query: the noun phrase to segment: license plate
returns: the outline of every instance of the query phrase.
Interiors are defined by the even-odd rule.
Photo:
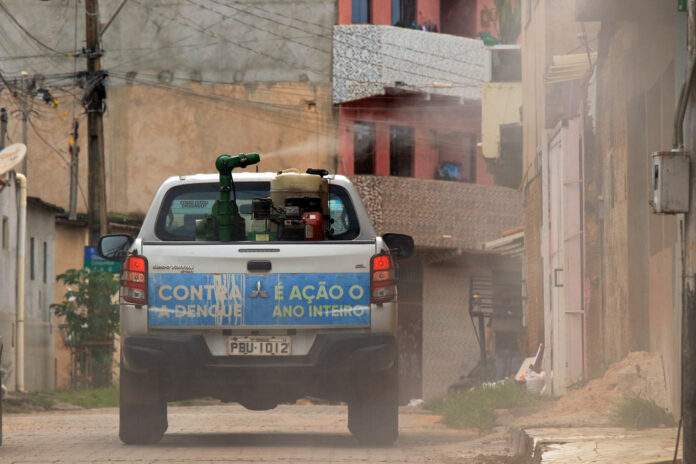
[[[291,355],[291,341],[290,337],[280,336],[234,336],[229,338],[228,349],[229,355],[266,356],[287,356]]]

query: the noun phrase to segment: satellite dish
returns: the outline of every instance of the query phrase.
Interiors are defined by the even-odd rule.
[[[10,170],[22,161],[26,153],[26,146],[21,143],[15,143],[0,151],[0,176]]]

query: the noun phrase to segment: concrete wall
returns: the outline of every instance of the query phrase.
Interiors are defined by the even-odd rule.
[[[105,136],[107,171],[107,201],[111,212],[144,214],[156,188],[167,176],[214,171],[213,161],[219,153],[262,152],[261,170],[314,167],[335,170],[336,155],[334,109],[331,103],[332,26],[336,18],[335,2],[327,0],[301,0],[260,4],[251,1],[226,5],[197,1],[184,3],[129,2],[103,37],[103,67],[109,71]],[[51,89],[60,104],[54,109],[36,101],[31,105],[41,115],[32,119],[42,138],[30,126],[28,168],[30,193],[67,208],[69,187],[68,144],[73,114],[81,121],[79,210],[85,211],[84,197],[87,193],[86,122],[79,103],[74,106],[72,93],[81,94],[70,79],[57,80],[56,73],[72,73],[74,61],[66,57],[40,58],[7,60],[3,72],[14,83],[20,71],[45,75],[42,85]],[[63,50],[74,49],[74,2],[62,1],[28,3],[14,0],[5,4],[38,38]],[[34,44],[5,18],[2,27],[6,36],[0,56],[37,56]],[[121,1],[102,1],[101,19],[105,22]],[[84,4],[78,3],[78,49],[84,36]],[[9,130],[12,141],[21,138],[20,121],[11,117]],[[18,104],[7,91],[0,93],[0,105],[11,108]],[[77,70],[84,68],[84,60],[78,59]]]
[[[484,157],[489,158],[496,158],[500,157],[500,124],[520,123],[520,108],[522,104],[522,87],[521,83],[499,83],[489,82],[482,85],[482,152]]]
[[[672,124],[678,90],[675,86],[675,61],[678,53],[685,53],[685,45],[675,42],[675,30],[684,26],[675,8],[655,2],[642,2],[633,14],[632,20],[604,23],[601,30],[597,79],[597,149],[602,171],[587,179],[605,200],[600,204],[598,215],[599,236],[595,244],[605,251],[598,261],[603,268],[604,305],[595,304],[589,310],[603,313],[601,343],[602,351],[593,355],[605,364],[620,359],[633,350],[659,351],[663,356],[670,408],[675,414],[679,409],[679,361],[680,293],[678,225],[675,217],[653,215],[647,203],[649,192],[649,154],[654,151],[669,149],[672,143]]]
[[[423,347],[423,398],[428,399],[445,394],[448,387],[468,372],[478,363],[480,356],[479,347],[473,325],[469,316],[469,285],[471,276],[490,276],[494,270],[520,270],[520,263],[512,259],[491,255],[464,254],[456,258],[424,266],[423,273],[423,327],[422,331]]]
[[[298,0],[260,3],[250,0],[233,3],[196,0],[189,2],[155,2],[137,0],[129,1],[102,37],[103,67],[113,73],[135,72],[157,75],[163,71],[173,73],[174,82],[180,81],[267,82],[290,82],[304,80],[328,83],[330,79],[331,27],[336,21],[336,8],[334,0]],[[75,21],[75,2],[64,0],[45,2],[27,2],[23,0],[10,0],[4,3],[15,17],[39,39],[62,51],[74,51],[76,30],[78,52],[83,45],[85,17],[84,2],[78,2],[77,27]],[[8,61],[3,64],[4,73],[11,76],[23,71],[48,75],[73,71],[73,59],[60,57],[48,59],[43,57]],[[47,54],[6,18],[2,17],[4,53],[16,56],[32,56]],[[122,2],[118,0],[100,0],[100,23],[106,23]],[[84,68],[84,61],[80,60],[78,70]]]
[[[0,324],[0,336],[3,340],[4,348],[0,368],[5,369],[11,376],[2,379],[2,383],[13,389],[15,384],[13,373],[15,361],[14,342],[15,338],[16,278],[17,213],[16,193],[17,189],[14,180],[8,173],[0,177],[10,182],[4,187],[0,186]],[[2,249],[2,219],[7,217],[9,234],[8,241],[8,249]]]
[[[30,201],[27,213],[26,259],[25,266],[25,377],[24,381],[26,390],[52,389],[54,385],[53,330],[48,306],[52,303],[54,278],[53,269],[54,256],[53,239],[54,228],[53,223],[54,211]],[[3,338],[4,349],[1,366],[11,374],[2,382],[10,389],[14,389],[16,385],[16,297],[17,230],[15,192],[14,180],[0,195],[0,216],[7,216],[12,218],[10,225],[10,251],[2,251],[0,246],[0,292],[2,296],[0,303],[0,334]],[[35,265],[34,280],[31,279],[30,258],[30,249],[31,237],[34,237],[35,249]],[[44,255],[46,259],[46,279],[44,280]],[[46,242],[46,255],[43,247]]]
[[[55,276],[54,272],[55,250],[55,219],[56,211],[52,208],[43,206],[29,199],[27,218],[25,281],[26,285],[25,296],[25,385],[28,390],[43,389],[53,389],[55,380],[53,338],[54,332],[53,319],[49,306],[53,301]],[[34,242],[34,274],[32,279],[31,270],[32,257],[31,250],[32,238]]]
[[[83,267],[84,246],[88,245],[88,231],[86,225],[80,223],[58,220],[55,229],[55,242],[56,246],[55,259],[55,274],[59,275],[69,269],[79,269]],[[70,387],[70,372],[71,368],[70,361],[70,351],[65,345],[60,334],[59,327],[62,321],[56,320],[53,340],[56,371],[56,389],[65,389]],[[56,282],[54,290],[54,302],[63,301],[67,287],[61,282]]]
[[[548,248],[548,236],[542,228],[543,214],[542,169],[541,154],[545,147],[548,132],[557,125],[559,112],[551,107],[550,95],[559,90],[545,83],[545,76],[554,55],[577,53],[583,44],[577,36],[583,30],[574,17],[574,3],[561,0],[539,0],[530,2],[523,1],[521,46],[522,50],[522,110],[523,142],[522,187],[525,199],[526,298],[526,312],[528,320],[528,342],[531,350],[544,340],[544,307],[550,304],[545,300],[544,273],[542,258],[542,247]],[[585,25],[589,41],[594,36],[597,26],[590,23]],[[564,100],[569,100],[572,95],[563,95]]]

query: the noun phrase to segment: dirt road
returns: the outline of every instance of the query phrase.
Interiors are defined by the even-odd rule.
[[[0,463],[91,463],[114,462],[163,463],[237,462],[252,463],[385,463],[490,463],[498,460],[474,459],[481,454],[505,454],[507,442],[504,434],[490,436],[483,439],[472,431],[452,430],[436,422],[438,418],[415,408],[403,408],[400,418],[400,437],[396,446],[384,448],[367,448],[359,446],[347,431],[346,408],[341,406],[281,406],[268,412],[253,412],[236,405],[218,405],[214,406],[169,407],[169,429],[161,442],[153,446],[125,446],[118,440],[118,409],[108,409],[5,415],[3,445],[0,449]]]

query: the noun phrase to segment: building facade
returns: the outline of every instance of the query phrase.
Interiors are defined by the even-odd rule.
[[[485,252],[482,245],[521,223],[520,194],[513,189],[497,186],[482,153],[482,84],[491,81],[491,55],[480,37],[491,40],[504,35],[492,0],[416,1],[303,0],[260,4],[254,1],[149,3],[133,0],[127,3],[102,36],[102,65],[107,74],[105,128],[107,210],[142,218],[158,185],[168,176],[212,171],[215,157],[221,153],[261,152],[260,170],[313,167],[354,176],[379,232],[404,232],[416,236],[417,257],[402,267],[402,310],[402,373],[409,398],[438,396],[477,363],[479,351],[468,314],[471,276],[489,276],[512,265],[505,259]],[[6,51],[11,58],[2,68],[12,90],[0,92],[0,103],[10,108],[21,108],[26,102],[39,117],[32,117],[28,135],[30,154],[27,160],[30,193],[67,209],[70,183],[70,162],[67,150],[74,117],[80,121],[78,183],[86,191],[87,173],[84,115],[78,97],[94,83],[72,74],[84,34],[84,6],[41,2],[33,4],[12,0],[5,3],[20,23],[62,53],[42,54],[20,28],[8,21]],[[84,228],[63,219],[58,221],[56,273],[81,265]],[[100,1],[100,23],[105,24],[121,2]],[[498,124],[507,124],[519,114],[519,103],[512,103]],[[9,134],[14,140],[22,134],[18,119],[11,120]],[[58,363],[65,366],[68,353],[59,348]],[[56,98],[47,105],[33,97],[48,95]],[[86,211],[85,198],[78,193],[78,211]],[[54,299],[61,300],[65,290],[57,284]],[[67,385],[63,373],[57,383]],[[494,135],[492,144],[503,144]]]
[[[523,144],[523,182],[525,198],[526,289],[529,343],[546,342],[545,370],[553,372],[553,393],[563,394],[572,382],[601,375],[608,365],[624,358],[630,351],[660,352],[664,363],[666,397],[658,400],[677,416],[679,412],[679,346],[681,293],[679,224],[677,217],[652,214],[650,207],[650,153],[671,147],[676,103],[685,75],[686,13],[678,11],[676,4],[648,0],[631,3],[630,9],[621,1],[578,0],[571,8],[555,0],[524,2],[522,30]]]
[[[54,224],[57,207],[30,196],[27,207],[25,247],[24,306],[24,388],[28,390],[53,389],[55,384],[55,370],[53,341],[55,325],[50,311],[55,278],[53,267],[54,258],[55,228]],[[0,186],[0,293],[3,297],[0,303],[0,335],[3,339],[2,383],[11,391],[17,387],[17,304],[18,202],[17,188],[14,175],[9,173],[0,177],[3,182]]]

